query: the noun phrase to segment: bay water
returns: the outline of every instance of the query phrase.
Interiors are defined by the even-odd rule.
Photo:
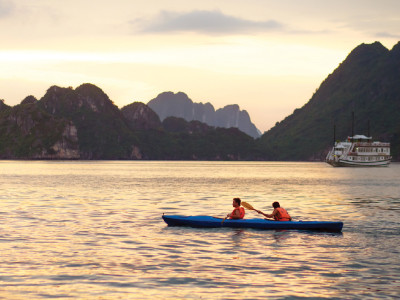
[[[400,299],[400,164],[392,163],[388,168],[334,168],[324,163],[254,162],[97,161],[0,161],[0,299],[270,299]],[[288,211],[294,220],[344,221],[343,233],[331,233],[288,230],[262,230],[225,228],[205,229],[182,227],[168,227],[161,218],[162,214],[225,216],[232,211],[232,199],[236,196],[268,214],[272,211],[272,202],[277,201]],[[254,211],[246,211],[246,218],[259,217]]]

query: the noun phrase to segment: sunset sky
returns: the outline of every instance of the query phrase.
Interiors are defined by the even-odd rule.
[[[400,0],[342,0],[332,1],[310,0],[249,0],[245,1],[231,0],[194,1],[182,0],[157,1],[116,0],[112,1],[100,0],[95,1],[79,0],[0,0],[0,99],[4,99],[6,104],[14,106],[30,94],[40,99],[51,85],[76,87],[83,83],[92,83],[100,87],[119,108],[135,101],[147,102],[165,91],[184,92],[195,102],[210,102],[217,109],[229,104],[239,104],[240,108],[248,111],[255,125],[263,132],[307,102],[323,80],[344,60],[351,50],[360,44],[379,41],[390,50],[400,39]]]

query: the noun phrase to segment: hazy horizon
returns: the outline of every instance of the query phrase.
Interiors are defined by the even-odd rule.
[[[160,1],[143,2],[123,0],[116,0],[111,4],[106,1],[97,1],[95,7],[92,2],[72,0],[66,4],[60,1],[0,0],[0,22],[2,43],[0,47],[0,99],[4,99],[6,104],[13,106],[20,103],[28,94],[40,99],[51,85],[76,87],[84,83],[91,83],[101,88],[119,108],[136,101],[146,103],[161,93],[168,91],[186,93],[193,102],[210,102],[217,109],[230,104],[238,104],[242,110],[246,110],[257,128],[264,132],[306,103],[325,78],[332,73],[354,48],[363,43],[381,42],[389,51],[400,39],[399,29],[400,19],[398,14],[400,3],[392,0],[374,1],[337,1],[333,3],[322,3],[316,0],[297,1],[262,1],[252,0],[245,3],[228,1],[203,1],[199,3],[177,0],[166,2]]]

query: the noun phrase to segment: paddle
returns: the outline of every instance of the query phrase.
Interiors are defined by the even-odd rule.
[[[241,204],[243,207],[249,210],[253,210],[259,213],[262,212],[256,209],[250,204],[246,202],[242,201]]]
[[[242,200],[241,204],[243,207],[249,210],[253,210],[264,215],[265,215],[264,213],[259,210],[255,209],[252,205],[246,202],[243,202]],[[264,219],[270,221],[272,220],[269,219]]]

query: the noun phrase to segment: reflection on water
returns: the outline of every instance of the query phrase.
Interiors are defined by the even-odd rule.
[[[334,168],[322,163],[196,162],[25,162],[1,161],[0,166],[1,203],[0,216],[0,298],[9,299],[46,298],[117,299],[261,299],[267,297],[272,299],[320,297],[337,299],[392,298],[400,296],[399,230],[400,226],[400,165],[392,164],[389,168],[367,169]],[[232,197],[239,197],[265,212],[272,211],[271,203],[278,200],[296,220],[344,220],[343,234],[294,231],[267,231],[228,228],[206,229],[167,227],[161,218],[161,214],[210,215],[223,217],[231,211]],[[258,217],[258,213],[247,211],[246,218]]]

